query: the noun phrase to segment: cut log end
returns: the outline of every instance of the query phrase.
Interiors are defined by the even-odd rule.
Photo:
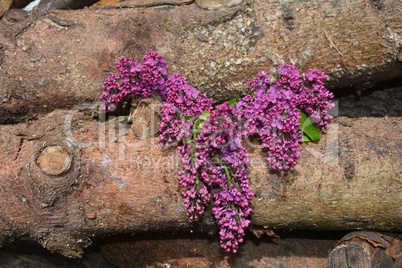
[[[58,176],[68,171],[71,166],[72,159],[68,153],[63,147],[59,146],[49,146],[43,149],[37,159],[37,163],[41,170],[47,174],[53,176]]]
[[[400,264],[402,260],[400,253],[396,254],[394,252],[400,252],[400,247],[396,251],[396,245],[400,245],[400,240],[401,236],[396,236],[395,234],[391,234],[374,232],[352,232],[341,239],[341,240],[330,254],[328,260],[328,268],[332,268],[353,267],[357,268],[374,267],[387,267],[392,268],[401,267]]]

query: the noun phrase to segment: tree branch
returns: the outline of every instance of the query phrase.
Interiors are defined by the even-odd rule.
[[[210,214],[205,215],[203,222],[195,226],[188,223],[176,179],[181,166],[174,150],[163,150],[157,144],[158,138],[142,140],[136,139],[130,128],[124,124],[95,122],[82,112],[58,110],[31,124],[1,126],[0,147],[1,174],[0,187],[0,233],[3,242],[19,237],[23,237],[37,241],[50,250],[73,256],[82,254],[82,247],[88,246],[91,237],[106,234],[149,231],[180,230],[191,228],[199,230],[212,229],[215,225]],[[274,228],[342,230],[351,229],[378,229],[390,231],[401,231],[402,214],[400,214],[402,175],[401,118],[364,118],[356,119],[338,118],[329,131],[319,143],[302,144],[302,156],[294,171],[282,175],[270,173],[265,164],[265,154],[250,143],[250,173],[251,187],[254,193],[252,224]]]
[[[235,1],[236,5],[207,10],[199,8],[200,0],[189,4],[185,1],[158,1],[146,1],[146,6],[138,6],[138,1],[123,3],[129,6],[123,9],[111,8],[104,9],[90,8],[81,10],[26,14],[21,11],[9,11],[0,22],[0,115],[0,123],[13,123],[32,119],[58,108],[67,108],[88,100],[93,101],[99,96],[103,81],[114,68],[114,64],[121,55],[139,60],[149,48],[155,50],[167,57],[171,72],[181,72],[191,84],[218,100],[225,100],[239,93],[244,93],[248,79],[255,76],[262,68],[271,71],[281,63],[290,62],[306,71],[310,68],[317,68],[329,74],[330,78],[327,84],[329,88],[354,86],[369,87],[378,82],[402,77],[402,51],[400,18],[402,13],[402,7],[398,1],[390,0],[382,1],[380,6],[370,1],[335,1],[322,3],[301,1],[292,2],[264,1]],[[185,3],[188,5],[162,5],[168,3]]]

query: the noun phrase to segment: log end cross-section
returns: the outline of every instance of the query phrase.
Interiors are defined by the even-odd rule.
[[[62,146],[57,145],[55,146],[50,146],[43,149],[37,159],[37,163],[40,169],[45,173],[52,176],[58,176],[69,170],[71,165],[72,159],[69,154]]]

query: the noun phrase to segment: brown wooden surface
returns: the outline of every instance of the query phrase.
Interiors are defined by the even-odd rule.
[[[0,2],[0,17],[1,19],[1,15],[2,17],[6,11],[10,8],[13,2],[13,0],[4,0]]]
[[[332,238],[324,240],[320,236],[324,233],[304,233],[304,237],[292,237],[292,234],[296,236],[303,234],[296,232],[280,233],[280,238],[269,237],[265,236],[258,238],[248,235],[236,254],[224,253],[219,244],[219,237],[215,234],[199,234],[186,232],[186,234],[153,234],[137,235],[129,238],[120,236],[108,239],[108,243],[101,247],[102,254],[107,261],[121,268],[136,267],[140,268],[151,267],[164,267],[169,266],[173,268],[195,267],[200,268],[208,267],[221,268],[242,268],[246,267],[263,268],[283,267],[288,268],[326,268],[328,253],[335,245],[337,241]]]
[[[142,58],[146,50],[153,49],[167,57],[171,72],[179,72],[186,76],[191,84],[218,100],[230,99],[238,93],[244,93],[248,78],[255,76],[262,68],[271,71],[281,63],[292,62],[305,71],[309,68],[317,68],[329,73],[328,87],[369,87],[374,83],[402,77],[401,48],[402,25],[400,21],[402,6],[399,0],[371,1],[280,1],[276,0],[254,1],[229,1],[232,5],[218,5],[218,8],[208,10],[199,7],[209,1],[178,1],[150,0],[146,1],[126,1],[113,5],[76,10],[37,12],[28,15],[20,10],[12,10],[0,20],[0,123],[13,123],[36,118],[56,108],[67,108],[88,100],[94,101],[100,94],[102,83],[114,66],[119,56],[124,55],[134,60]]]
[[[27,124],[0,126],[0,160],[2,164],[0,186],[0,233],[3,242],[21,236],[38,242],[48,249],[75,256],[82,253],[80,248],[90,244],[89,239],[94,236],[124,232],[135,233],[147,231],[187,230],[194,227],[198,231],[205,231],[216,227],[209,214],[199,226],[188,224],[177,185],[177,172],[180,168],[175,150],[162,150],[157,144],[157,138],[136,140],[129,126],[96,122],[82,106],[79,110],[58,110],[37,121]],[[252,201],[253,210],[252,225],[291,229],[353,230],[358,228],[402,231],[401,193],[402,187],[401,118],[371,118],[349,119],[340,117],[332,126],[329,133],[317,144],[302,145],[302,156],[295,170],[284,177],[269,173],[264,163],[264,154],[257,149],[251,150],[250,181],[255,196]],[[38,158],[49,153],[49,147],[58,148],[57,152],[72,162],[66,166],[64,161],[56,161],[51,164],[52,170],[63,171],[50,173],[43,169],[44,165]]]
[[[86,101],[93,102],[100,95],[102,83],[110,71],[114,71],[114,63],[121,54],[139,60],[148,48],[160,51],[171,65],[170,71],[183,73],[192,84],[219,100],[227,99],[244,90],[245,83],[261,69],[271,69],[284,62],[294,62],[304,71],[310,68],[318,68],[330,73],[329,87],[356,86],[369,87],[373,83],[402,76],[400,41],[402,30],[400,19],[402,5],[397,1],[342,1],[320,3],[300,1],[286,3],[278,1],[243,1],[235,6],[205,10],[195,3],[188,5],[154,5],[155,1],[147,1],[148,5],[119,8],[90,9],[27,14],[20,10],[9,11],[0,21],[0,123],[30,122],[18,125],[0,125],[0,192],[0,236],[2,243],[22,236],[37,241],[50,250],[78,257],[93,237],[110,233],[179,230],[196,228],[187,221],[177,186],[176,175],[180,167],[174,150],[162,150],[157,145],[157,138],[137,140],[128,126],[99,123],[90,117],[93,107],[76,106]],[[254,225],[291,229],[353,230],[358,228],[401,231],[402,213],[400,206],[402,198],[401,118],[381,118],[339,119],[320,143],[303,145],[302,156],[296,169],[285,176],[269,173],[264,163],[264,155],[257,149],[251,150],[250,178],[255,196],[252,202],[254,210],[252,221]],[[201,232],[215,227],[210,215],[206,215],[205,221],[196,227]],[[71,110],[57,110],[41,118],[58,107]]]
[[[400,235],[390,233],[368,232],[361,231],[359,232],[352,232],[341,239],[329,255],[328,262],[328,268],[341,268],[345,267],[364,268],[368,267],[377,268],[383,267],[392,268],[402,267],[402,253],[401,240],[402,236]]]

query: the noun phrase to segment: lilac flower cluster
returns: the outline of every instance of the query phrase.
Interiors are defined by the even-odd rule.
[[[104,103],[103,109],[107,111],[114,108],[117,104],[121,103],[129,97],[141,97],[145,98],[150,97],[153,91],[159,94],[164,98],[164,94],[166,91],[166,84],[165,82],[168,76],[167,69],[168,66],[165,61],[165,58],[161,56],[156,52],[152,51],[147,51],[142,62],[140,61],[133,62],[129,59],[122,56],[116,64],[116,68],[119,74],[110,73],[103,85],[103,92],[98,99]]]
[[[161,111],[162,119],[160,126],[160,145],[165,148],[174,144],[178,144],[181,140],[185,143],[177,147],[178,155],[182,162],[183,170],[179,172],[179,185],[183,190],[181,193],[187,212],[188,219],[191,221],[197,221],[203,215],[204,211],[210,200],[210,189],[206,188],[211,185],[202,180],[199,171],[204,159],[200,159],[200,154],[197,150],[195,140],[196,130],[200,121],[199,117],[202,113],[213,109],[212,104],[213,100],[204,95],[187,83],[185,78],[179,74],[172,74],[166,82],[167,88],[166,99],[163,104]]]
[[[267,149],[267,160],[271,169],[278,170],[286,170],[296,165],[296,159],[300,157],[299,146],[301,139],[300,125],[299,120],[300,116],[300,112],[297,106],[297,97],[290,89],[269,84],[270,78],[264,71],[261,71],[255,80],[249,80],[250,87],[253,91],[253,96],[248,95],[239,100],[233,109],[235,115],[244,121],[241,127],[243,136],[249,136],[256,135],[260,138],[262,146]]]
[[[197,158],[195,150],[195,145],[193,141],[188,143],[177,147],[179,158],[180,156],[183,166],[183,170],[179,172],[179,185],[183,190],[181,193],[183,200],[184,205],[186,209],[189,221],[198,221],[204,213],[206,207],[210,201],[211,196],[210,191],[205,183],[201,178],[199,171],[201,162]]]
[[[215,107],[206,119],[198,119],[193,122],[195,127],[193,132],[186,138],[186,142],[177,148],[184,168],[179,174],[179,186],[185,190],[181,193],[187,211],[187,215],[190,221],[198,221],[203,214],[211,198],[211,190],[215,189],[212,195],[214,202],[213,212],[220,228],[220,239],[222,248],[229,252],[236,252],[245,234],[244,230],[250,225],[248,218],[252,211],[249,202],[253,195],[249,187],[247,168],[249,162],[247,150],[241,144],[241,137],[237,130],[237,122],[233,120],[232,109],[227,102]]]
[[[229,252],[236,252],[240,243],[242,243],[245,234],[244,230],[249,226],[250,222],[248,218],[251,214],[252,210],[249,202],[253,195],[249,187],[249,182],[247,168],[249,161],[247,150],[242,146],[240,133],[238,133],[237,123],[232,114],[232,107],[230,107],[228,102],[216,106],[204,123],[201,132],[196,139],[197,148],[200,152],[203,163],[201,167],[201,176],[208,185],[213,186],[217,190],[213,193],[214,205],[212,210],[220,228],[220,241],[222,248]]]
[[[333,117],[327,113],[331,109],[336,105],[331,101],[334,97],[333,93],[329,91],[325,88],[324,83],[327,78],[324,73],[317,70],[310,69],[305,75],[303,79],[303,86],[300,91],[298,103],[300,109],[304,110],[305,112],[311,116],[318,128],[322,130],[327,130],[329,127],[329,123],[332,121]]]
[[[303,77],[298,69],[294,65],[284,64],[277,69],[278,79],[272,83],[270,78],[265,71],[261,71],[254,81],[250,79],[249,86],[254,94],[247,95],[238,101],[232,110],[238,119],[243,122],[241,125],[241,132],[243,137],[256,135],[260,138],[262,146],[267,149],[267,161],[271,169],[276,170],[286,170],[296,165],[296,159],[300,158],[299,145],[303,133],[300,130],[300,110],[304,110],[308,115],[312,117],[317,126],[322,130],[326,130],[332,118],[327,112],[335,105],[331,102],[333,94],[326,89],[323,84],[326,79],[325,73],[314,70],[309,70]]]
[[[326,81],[327,77],[324,72],[313,69],[311,69],[302,77],[298,69],[293,65],[285,64],[280,66],[280,67],[277,71],[280,77],[275,83],[275,85],[284,89],[293,91],[297,96],[297,107],[307,113],[314,121],[318,128],[322,130],[327,130],[329,126],[329,122],[334,118],[328,114],[328,110],[333,108],[335,104],[331,101],[335,95],[325,88],[324,83]]]
[[[191,131],[193,127],[193,120],[186,120],[185,116],[190,116],[197,119],[203,111],[208,111],[212,110],[212,106],[213,100],[204,94],[200,94],[200,92],[186,82],[186,78],[178,74],[169,75],[169,76],[166,82],[166,88],[165,99],[161,110],[162,120],[160,127],[160,145],[163,147],[167,147],[186,139],[187,137],[191,136]]]
[[[254,80],[249,79],[249,85],[252,92],[240,99],[235,104],[226,102],[213,107],[213,100],[190,85],[181,74],[168,74],[165,59],[156,52],[148,51],[142,61],[133,62],[122,56],[116,65],[119,75],[111,73],[105,81],[100,99],[105,105],[103,109],[107,110],[130,97],[149,97],[154,93],[159,94],[163,102],[161,110],[162,121],[160,125],[160,146],[165,147],[177,146],[177,151],[182,163],[182,169],[179,173],[179,185],[182,190],[181,195],[190,221],[196,221],[200,219],[209,203],[213,201],[213,213],[220,228],[220,240],[222,248],[229,252],[236,252],[245,234],[244,230],[250,225],[249,217],[252,211],[250,204],[253,194],[250,189],[247,169],[249,158],[247,151],[242,144],[242,139],[252,136],[258,136],[267,152],[267,161],[273,170],[286,170],[296,165],[296,159],[300,158],[299,145],[302,134],[299,121],[301,109],[310,115],[321,130],[326,130],[332,117],[326,111],[334,106],[331,102],[333,94],[326,90],[323,84],[326,78],[325,74],[316,70],[309,70],[303,77],[295,66],[287,64],[283,65],[277,70],[278,78],[272,81],[265,71],[261,71]]]

